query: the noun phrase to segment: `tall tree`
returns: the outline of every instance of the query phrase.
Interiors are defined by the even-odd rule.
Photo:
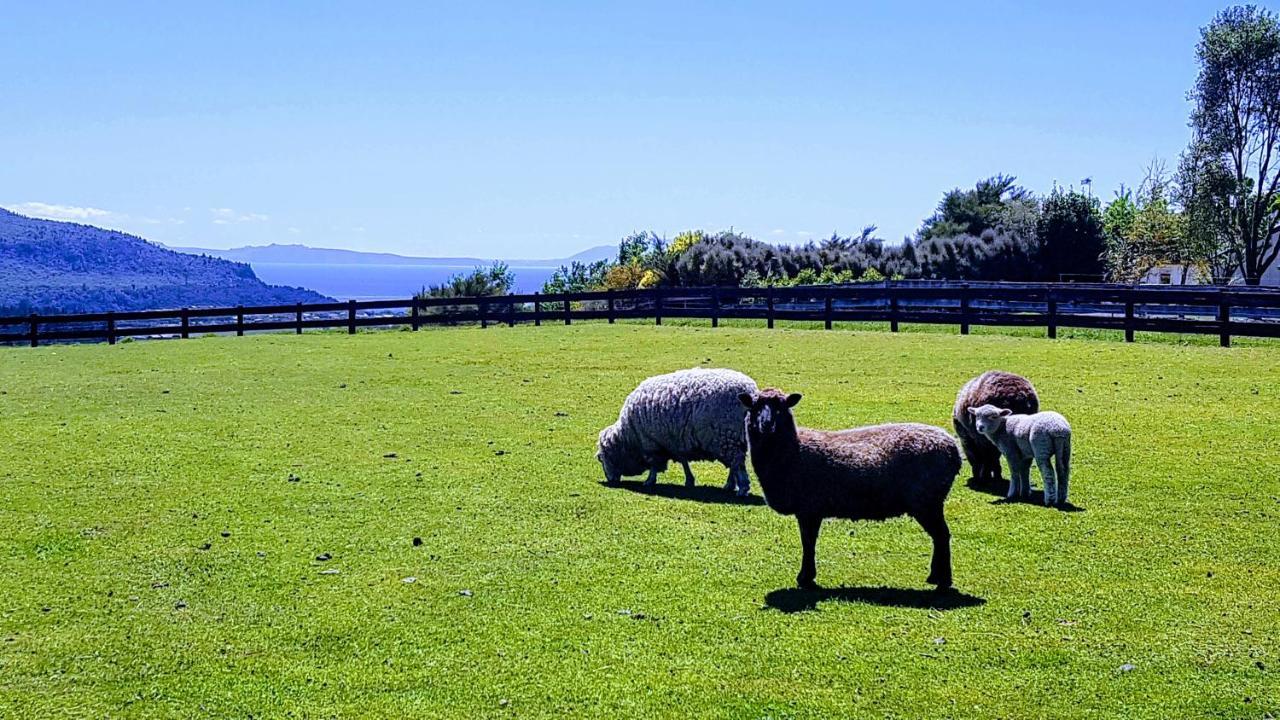
[[[1103,231],[1103,218],[1096,198],[1077,191],[1056,188],[1043,202],[1036,233],[1039,247],[1039,263],[1044,279],[1052,281],[1070,279],[1100,278],[1105,270],[1104,257],[1106,246]]]
[[[1194,277],[1202,279],[1213,270],[1219,242],[1191,228],[1192,212],[1179,206],[1179,199],[1187,195],[1159,161],[1152,163],[1136,194],[1123,187],[1102,214],[1107,244],[1106,263],[1110,279],[1126,282],[1136,282],[1157,265],[1174,265],[1180,269],[1179,285]],[[1181,173],[1185,173],[1186,155]]]
[[[951,237],[965,234],[975,236],[981,235],[983,231],[997,227],[1007,204],[1031,199],[1030,192],[1016,184],[1016,177],[1001,174],[977,182],[972,190],[954,189],[945,193],[934,214],[925,220],[917,235],[917,240],[926,240],[937,237]]]
[[[1224,9],[1203,31],[1196,51],[1200,67],[1196,85],[1189,95],[1195,106],[1190,119],[1195,138],[1184,160],[1191,162],[1190,175],[1206,180],[1194,188],[1201,195],[1192,202],[1200,213],[1198,220],[1221,223],[1220,229],[1232,267],[1242,275],[1246,284],[1256,285],[1280,253],[1280,218],[1276,198],[1280,188],[1280,21],[1269,11],[1250,5]]]

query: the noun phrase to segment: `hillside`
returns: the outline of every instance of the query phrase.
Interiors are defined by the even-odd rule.
[[[216,258],[188,255],[164,248],[132,235],[80,224],[29,218],[0,208],[0,314],[34,312],[78,312],[196,306],[244,305],[326,301],[325,296],[306,289],[265,285],[248,265]]]
[[[390,253],[356,251],[343,249],[311,247],[299,244],[273,244],[263,246],[248,246],[226,249],[216,249],[192,247],[175,247],[171,249],[181,252],[206,255],[244,263],[291,263],[300,264],[437,265],[466,267],[484,265],[494,262],[494,258],[462,257],[432,257],[408,256]],[[500,259],[514,267],[556,267],[575,261],[589,262],[617,256],[617,247],[604,245],[590,248],[565,258],[533,259]]]

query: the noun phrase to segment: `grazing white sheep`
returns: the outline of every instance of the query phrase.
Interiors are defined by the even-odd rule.
[[[671,459],[683,466],[686,486],[692,486],[695,479],[687,463],[700,460],[717,460],[730,469],[725,488],[743,497],[749,493],[750,481],[745,465],[747,449],[744,421],[745,410],[738,400],[739,394],[756,392],[759,388],[750,377],[734,370],[695,368],[647,378],[625,399],[617,422],[600,431],[597,458],[602,464],[606,482],[614,485],[624,476],[650,471],[645,485],[652,485]]]
[[[1046,505],[1065,505],[1067,501],[1070,467],[1071,429],[1066,419],[1059,413],[1047,411],[1030,414],[1014,414],[1009,410],[987,404],[969,410],[978,431],[991,440],[1004,456],[1010,467],[1011,478],[1007,498],[1026,497],[1031,493],[1029,473],[1032,460],[1038,465],[1044,484],[1044,501]]]

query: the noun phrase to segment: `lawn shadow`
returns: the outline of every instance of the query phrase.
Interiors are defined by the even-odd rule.
[[[1030,498],[1018,499],[1009,499],[1005,497],[1008,490],[1008,479],[995,480],[981,479],[972,476],[966,483],[967,487],[977,492],[997,496],[991,504],[995,505],[1014,504],[1031,504],[1044,507],[1044,495],[1043,490],[1033,490]],[[1061,512],[1070,513],[1084,512],[1085,508],[1069,503],[1049,507]]]
[[[1066,513],[1073,513],[1084,512],[1085,508],[1077,506],[1072,503],[1068,502],[1064,504],[1049,506],[1044,505],[1043,491],[1037,491],[1033,490],[1030,498],[1011,499],[1000,497],[992,501],[990,504],[995,505],[1018,504],[1025,504],[1043,507],[1048,510],[1055,510]]]
[[[1006,495],[1008,488],[1008,480],[1003,478],[998,480],[970,477],[966,482],[966,486],[970,489],[981,493],[998,496],[1002,498]]]
[[[766,595],[764,604],[768,607],[788,614],[815,610],[819,603],[829,601],[870,604],[879,606],[944,611],[985,604],[985,599],[952,589],[944,590],[909,589],[880,586],[876,587],[860,587],[822,588],[811,590],[792,588],[774,590]]]
[[[608,489],[619,489],[644,495],[706,503],[755,506],[765,505],[764,499],[758,495],[749,495],[745,497],[739,497],[721,487],[706,485],[696,485],[690,488],[683,484],[659,483],[646,487],[642,481],[624,481],[614,484],[601,481],[600,485]]]

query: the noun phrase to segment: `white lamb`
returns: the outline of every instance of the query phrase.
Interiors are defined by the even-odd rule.
[[[757,384],[747,376],[734,370],[694,368],[648,378],[626,397],[617,422],[600,431],[597,458],[602,464],[606,482],[614,485],[624,476],[650,472],[644,485],[652,485],[671,459],[683,466],[686,486],[693,486],[694,478],[688,462],[715,459],[730,469],[725,488],[743,497],[749,493],[750,480],[745,467],[747,446],[744,422],[745,410],[738,398],[742,393],[755,394],[758,390]]]
[[[988,404],[968,409],[975,421],[976,429],[992,441],[1004,456],[1009,465],[1011,476],[1007,498],[1026,497],[1031,493],[1029,473],[1032,459],[1038,465],[1044,484],[1044,501],[1046,505],[1065,505],[1067,501],[1070,466],[1071,429],[1066,419],[1056,412],[1046,411],[1030,414],[1014,414],[1009,410]]]

